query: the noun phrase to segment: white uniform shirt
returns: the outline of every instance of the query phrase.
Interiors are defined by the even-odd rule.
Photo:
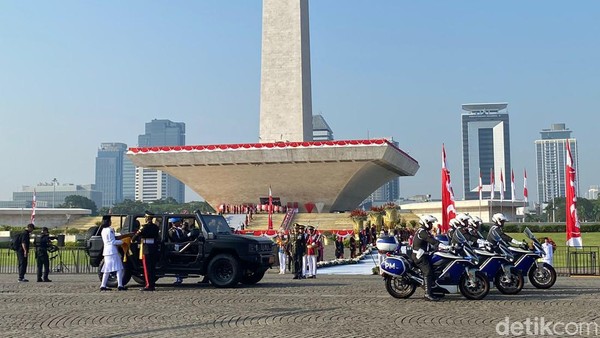
[[[123,242],[120,240],[115,239],[114,229],[110,227],[102,228],[101,236],[103,240],[104,247],[103,248],[103,256],[118,255],[118,249],[117,245],[121,245]]]

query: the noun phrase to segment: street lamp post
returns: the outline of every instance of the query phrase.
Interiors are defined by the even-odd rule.
[[[53,178],[52,182],[53,184],[53,189],[52,204],[52,208],[55,208],[55,195],[56,185],[58,182],[56,178]]]

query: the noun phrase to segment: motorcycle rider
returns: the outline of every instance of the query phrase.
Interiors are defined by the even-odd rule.
[[[431,215],[425,215],[420,218],[419,222],[420,226],[414,236],[412,247],[412,259],[422,272],[424,280],[425,298],[430,301],[437,301],[441,298],[433,295],[432,288],[434,283],[433,274],[433,269],[430,255],[436,250],[438,246],[447,247],[436,240],[431,232],[434,228],[434,224],[437,223],[437,219]]]
[[[487,241],[493,245],[497,245],[497,242],[492,234],[494,230],[505,242],[522,248],[526,248],[526,244],[522,242],[518,241],[514,239],[510,236],[504,233],[503,227],[507,219],[505,215],[501,213],[497,213],[492,216],[492,220],[493,224],[489,232],[487,237]]]
[[[464,237],[467,241],[469,245],[474,246],[478,241],[479,237],[477,233],[470,231],[469,225],[473,218],[469,215],[465,213],[459,213],[456,217],[450,221],[450,227],[459,230]],[[453,244],[457,244],[455,239],[453,235],[454,231],[453,230],[450,234],[451,241]]]
[[[472,216],[468,223],[468,226],[467,230],[469,234],[473,236],[478,239],[473,243],[477,243],[480,248],[486,247],[485,246],[485,244],[488,243],[482,236],[480,232],[479,233],[480,227],[483,223],[483,221],[480,217],[476,216]]]

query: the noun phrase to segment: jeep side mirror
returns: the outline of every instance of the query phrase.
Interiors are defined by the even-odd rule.
[[[215,234],[211,232],[209,232],[208,235],[208,239],[211,240],[215,239]]]

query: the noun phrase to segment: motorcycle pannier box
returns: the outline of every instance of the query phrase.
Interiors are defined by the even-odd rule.
[[[398,242],[394,236],[383,236],[379,238],[378,238],[376,242],[376,246],[379,251],[390,252],[391,252],[395,251],[398,246]]]

